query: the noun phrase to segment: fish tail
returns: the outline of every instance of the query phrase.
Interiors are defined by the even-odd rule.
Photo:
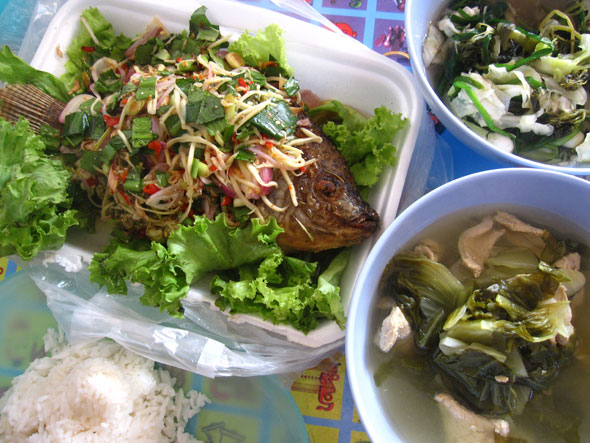
[[[37,134],[41,125],[45,124],[59,129],[62,125],[59,121],[59,115],[63,111],[65,104],[55,99],[34,86],[29,84],[15,84],[0,88],[0,116],[8,121],[14,122],[18,121],[21,116],[30,122],[31,127]]]

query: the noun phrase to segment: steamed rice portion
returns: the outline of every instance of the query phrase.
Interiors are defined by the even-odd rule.
[[[46,351],[50,356],[34,360],[23,374],[13,379],[12,386],[0,400],[0,441],[4,443],[23,442],[189,442],[197,441],[184,431],[187,422],[208,400],[206,396],[192,390],[185,396],[182,390],[177,392],[174,388],[175,381],[166,370],[155,369],[152,361],[131,352],[114,342],[105,340],[95,343],[72,346],[67,345],[64,336],[50,329],[44,338]]]

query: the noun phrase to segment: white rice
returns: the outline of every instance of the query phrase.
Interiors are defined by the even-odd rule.
[[[46,351],[50,356],[34,360],[23,375],[13,378],[12,386],[0,399],[0,443],[41,442],[192,442],[197,441],[184,431],[187,421],[192,417],[209,401],[206,396],[192,390],[185,396],[181,389],[177,392],[174,388],[175,381],[166,370],[154,369],[154,363],[125,349],[115,342],[104,340],[96,343],[73,346],[68,346],[62,334],[50,329],[44,338]]]

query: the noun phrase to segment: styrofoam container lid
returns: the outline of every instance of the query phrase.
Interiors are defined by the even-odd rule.
[[[187,29],[190,16],[195,9],[202,5],[207,6],[207,15],[211,22],[219,24],[222,34],[234,33],[236,37],[246,30],[254,32],[276,22],[283,30],[288,59],[302,88],[311,90],[322,99],[336,99],[366,114],[372,114],[375,108],[383,105],[395,112],[401,112],[410,122],[393,142],[398,149],[398,162],[396,167],[387,169],[367,200],[380,215],[382,225],[376,234],[353,249],[348,267],[341,283],[341,293],[346,313],[355,280],[365,259],[374,243],[383,231],[395,218],[424,109],[424,105],[413,78],[406,68],[396,62],[378,54],[351,38],[277,12],[230,0],[217,0],[165,2],[153,0],[103,0],[98,6],[100,11],[113,26],[116,32],[131,36],[141,33],[152,18],[156,15],[172,33]],[[56,48],[66,49],[77,31],[81,12],[97,3],[91,0],[72,0],[63,5],[53,19],[31,63],[33,67],[59,75],[65,72],[64,65],[65,59],[57,54]],[[238,314],[231,317],[234,321],[251,323],[285,336],[291,341],[311,347],[317,347],[344,340],[344,333],[335,322],[326,322],[307,335],[289,326],[272,324],[252,315]],[[57,260],[79,263],[80,256],[84,262],[89,263],[93,254],[105,245],[107,234],[103,233],[94,236],[72,237],[58,253]],[[207,285],[191,288],[188,299],[210,300],[212,309],[216,309]]]

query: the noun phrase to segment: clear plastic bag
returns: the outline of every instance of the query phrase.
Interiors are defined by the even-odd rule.
[[[18,54],[20,58],[28,62],[31,61],[48,26],[51,20],[61,5],[65,3],[65,0],[9,0],[6,5],[3,12],[0,16],[0,44],[9,46],[12,52]]]
[[[252,324],[234,322],[230,316],[212,308],[208,303],[184,300],[185,319],[173,318],[155,308],[143,306],[139,300],[144,288],[129,285],[127,296],[110,295],[89,281],[87,266],[89,258],[59,252],[43,254],[27,267],[26,271],[45,294],[50,309],[72,343],[76,343],[109,337],[129,349],[145,357],[209,377],[224,376],[251,376],[299,372],[316,364],[344,344],[344,334],[339,334],[339,338],[320,347],[310,347],[289,341],[283,336]],[[413,161],[406,188],[408,204],[423,194],[434,155],[434,129],[422,132],[417,147],[417,160]],[[31,59],[53,15],[64,1],[59,0],[40,0],[33,10],[28,30],[18,53],[25,60]],[[328,26],[325,19],[303,0],[272,0],[291,14],[295,11],[307,20]],[[432,124],[426,115],[420,124]]]
[[[48,307],[73,344],[109,337],[131,350],[147,358],[209,377],[224,376],[251,376],[298,372],[315,365],[329,354],[343,345],[342,339],[320,348],[311,348],[291,342],[253,325],[228,321],[227,315],[211,310],[205,304],[195,303],[185,304],[185,318],[181,319],[171,317],[155,308],[144,306],[139,300],[143,288],[129,284],[127,296],[107,294],[105,290],[90,282],[86,266],[74,271],[63,262],[49,264],[55,255],[47,252],[27,266],[23,271],[27,273],[47,297]]]

